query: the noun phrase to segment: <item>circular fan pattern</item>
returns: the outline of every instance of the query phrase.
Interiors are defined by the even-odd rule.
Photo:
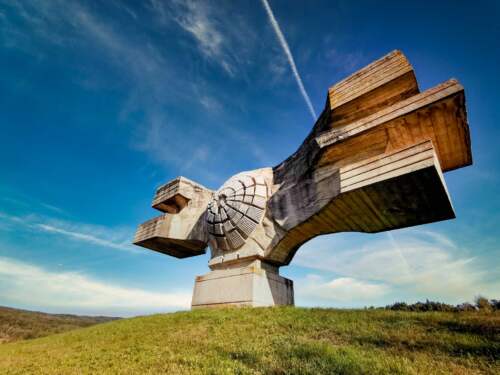
[[[227,250],[235,250],[243,246],[246,240],[255,229],[262,219],[267,199],[267,188],[264,178],[260,176],[238,175],[227,181],[213,196],[212,201],[208,204],[207,217],[207,222],[209,235],[215,240],[218,249]]]

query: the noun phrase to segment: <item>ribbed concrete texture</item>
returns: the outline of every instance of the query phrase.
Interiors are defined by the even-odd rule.
[[[134,240],[134,244],[180,258],[203,254],[208,245],[211,249],[210,272],[196,279],[192,308],[232,305],[261,306],[293,304],[293,287],[291,281],[279,276],[279,266],[288,265],[302,244],[319,235],[349,231],[372,233],[430,223],[455,217],[443,172],[473,164],[463,87],[454,78],[420,93],[412,66],[400,51],[394,51],[329,88],[325,107],[309,134],[294,154],[276,166],[243,172],[229,178],[219,190],[213,191],[183,177],[179,177],[158,188],[151,205],[163,214],[139,226]]]

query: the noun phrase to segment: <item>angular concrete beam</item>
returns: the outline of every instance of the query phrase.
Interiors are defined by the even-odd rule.
[[[367,66],[354,74],[329,88],[327,98],[327,108],[331,111],[330,126],[337,127],[350,123],[419,93],[417,81],[412,67],[404,55],[399,51],[394,51],[389,54]]]
[[[422,93],[413,96],[355,122],[322,133],[316,137],[316,141],[323,152],[317,165],[335,164],[341,166],[384,152],[388,152],[426,140],[432,140],[442,167],[446,171],[472,164],[472,157],[469,130],[466,117],[464,93],[463,87],[456,81],[452,79]]]
[[[332,200],[317,200],[323,189],[306,189],[295,196],[309,196],[299,202],[292,202],[287,206],[274,206],[271,198],[269,208],[274,216],[287,218],[283,225],[288,230],[287,235],[278,241],[265,255],[266,259],[276,264],[288,264],[299,247],[313,237],[324,234],[351,231],[373,233],[454,218],[455,216],[437,157],[431,142],[427,141],[389,154],[380,155],[340,169],[338,177],[332,186],[328,186],[329,190],[338,193]],[[312,209],[307,206],[307,202],[314,202]],[[285,208],[287,212],[279,212],[278,207]],[[310,216],[303,215],[306,211]]]
[[[194,238],[193,239],[181,238],[173,238],[171,232],[172,222],[172,216],[166,214],[150,220],[140,225],[136,232],[133,243],[140,246],[178,258],[183,258],[205,254],[207,243],[202,240]]]
[[[208,232],[205,224],[206,208],[212,196],[212,191],[183,177],[179,177],[157,189],[152,207],[168,213],[141,224],[137,230],[134,240],[134,244],[178,258],[182,258],[204,254],[208,243]]]
[[[161,186],[157,189],[152,203],[152,207],[160,211],[174,214],[180,212],[185,207],[195,194],[201,191],[208,191],[208,189],[184,177],[181,176]]]

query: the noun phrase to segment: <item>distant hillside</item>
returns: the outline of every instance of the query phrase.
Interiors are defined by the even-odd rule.
[[[108,317],[97,317],[57,314],[50,314],[17,309],[0,306],[0,343],[10,342],[25,339],[35,338],[79,328],[85,327],[117,319]]]
[[[108,374],[357,374],[500,374],[500,314],[492,312],[406,312],[382,310],[354,310],[286,308],[200,310],[126,319],[33,340],[0,345],[0,374],[76,374],[85,373]]]

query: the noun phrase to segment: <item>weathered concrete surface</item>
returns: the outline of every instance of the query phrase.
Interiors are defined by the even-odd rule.
[[[210,273],[197,279],[192,307],[230,305],[272,305],[293,303],[293,289],[286,280],[278,276],[278,267],[289,264],[301,245],[316,236],[329,233],[352,231],[372,233],[455,218],[443,173],[473,163],[463,87],[454,78],[420,93],[412,66],[401,52],[394,51],[331,87],[328,91],[325,107],[309,134],[294,154],[275,167],[243,172],[232,177],[216,192],[181,177],[159,188],[152,206],[166,214],[139,226],[134,244],[181,258],[204,253],[207,244],[211,248]]]
[[[205,275],[196,277],[192,303],[193,308],[215,307],[231,305],[234,306],[248,306],[255,307],[259,306],[294,305],[293,288],[293,281],[282,277],[278,273],[278,268],[261,262],[260,260],[256,260],[248,264],[238,266],[231,268],[214,270]]]
[[[140,225],[135,234],[134,244],[180,258],[204,254],[207,246],[208,234],[205,222],[205,214],[207,206],[212,197],[212,191],[183,177],[179,177],[157,189],[152,205],[156,209],[166,213]]]

